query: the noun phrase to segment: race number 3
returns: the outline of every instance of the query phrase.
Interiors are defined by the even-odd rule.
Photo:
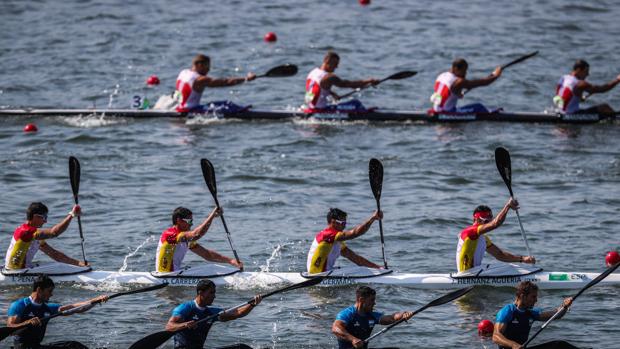
[[[143,105],[143,97],[139,95],[134,95],[132,98],[131,108],[134,109],[142,109]]]

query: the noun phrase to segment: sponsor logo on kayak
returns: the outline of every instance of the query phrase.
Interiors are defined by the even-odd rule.
[[[552,273],[550,274],[549,275],[549,281],[568,281],[570,280],[569,275],[565,273],[560,274],[556,274]]]
[[[437,117],[438,120],[447,120],[462,121],[460,120],[467,121],[471,121],[476,120],[476,115],[474,114],[438,114]]]
[[[473,285],[485,285],[508,284],[515,284],[519,283],[523,281],[530,281],[535,283],[541,281],[541,279],[535,277],[531,277],[525,276],[526,277],[516,276],[509,276],[505,277],[479,278],[457,278],[452,280],[452,284]]]
[[[571,121],[598,121],[599,119],[599,115],[597,114],[565,114],[562,116],[562,120]]]

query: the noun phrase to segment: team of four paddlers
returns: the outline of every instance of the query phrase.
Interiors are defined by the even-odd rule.
[[[259,304],[264,296],[259,295],[240,306],[226,310],[211,306],[215,296],[215,284],[209,280],[202,280],[197,285],[195,298],[174,308],[166,326],[167,338],[147,338],[132,348],[156,347],[174,334],[175,348],[202,348],[213,321],[227,321],[246,316]],[[7,329],[25,328],[14,336],[14,348],[85,348],[77,342],[66,342],[41,345],[50,315],[59,314],[68,315],[89,310],[95,304],[107,301],[109,296],[100,296],[88,301],[63,306],[49,302],[54,288],[54,282],[47,276],[40,276],[34,283],[31,295],[13,302],[8,310]],[[78,261],[51,247],[46,240],[58,237],[67,229],[74,217],[81,216],[81,208],[76,204],[62,221],[50,228],[42,228],[48,217],[48,208],[39,201],[30,204],[26,212],[26,222],[16,229],[6,255],[4,268],[18,270],[30,267],[36,253],[39,249],[58,262],[85,266],[84,261]],[[177,207],[172,214],[172,226],[162,233],[156,253],[156,269],[160,272],[169,272],[179,270],[188,249],[208,261],[230,264],[242,270],[243,264],[236,258],[230,258],[202,246],[197,242],[206,233],[214,219],[223,213],[221,208],[215,207],[205,220],[193,229],[193,212],[183,207]],[[334,268],[337,258],[342,255],[358,265],[374,268],[381,267],[352,251],[344,242],[365,234],[374,222],[382,220],[383,212],[375,211],[366,221],[346,231],[347,213],[337,208],[330,208],[326,216],[327,227],[316,235],[308,253],[307,268],[310,274],[323,275]],[[508,262],[536,263],[534,256],[519,256],[502,250],[489,239],[487,233],[501,226],[510,210],[518,210],[518,202],[511,197],[495,217],[489,207],[480,204],[473,212],[472,225],[466,228],[459,234],[456,257],[458,271],[463,271],[481,265],[485,251],[501,261]],[[537,286],[529,281],[518,284],[515,302],[504,307],[498,312],[494,329],[487,333],[501,348],[521,348],[528,338],[533,320],[544,321],[554,316],[561,317],[572,303],[572,298],[566,298],[558,311],[542,311],[534,306],[537,301]],[[376,293],[371,287],[361,286],[356,291],[355,304],[341,311],[332,325],[332,332],[337,338],[340,348],[365,348],[375,324],[387,325],[399,323],[412,317],[415,313],[405,311],[387,315],[374,310]],[[574,348],[569,343],[559,341],[539,348]],[[465,294],[461,293],[449,297],[448,301]],[[298,287],[317,284],[310,278],[310,283]]]
[[[334,73],[340,63],[340,57],[334,52],[328,52],[319,67],[313,69],[307,76],[305,86],[305,113],[363,112],[367,110],[359,100],[354,99],[349,101],[337,103],[343,97],[333,92],[332,87],[360,89],[376,85],[384,80],[372,78],[360,80],[346,80],[339,77]],[[492,110],[480,103],[475,103],[457,107],[457,102],[469,91],[475,88],[489,85],[498,79],[505,68],[534,56],[538,50],[497,68],[487,77],[476,79],[467,79],[468,64],[466,60],[461,58],[454,60],[450,70],[440,74],[436,79],[430,101],[433,105],[429,111],[430,115],[442,113],[453,114],[482,114],[495,112],[501,109]],[[253,80],[257,77],[253,72],[244,77],[222,78],[213,78],[208,75],[211,65],[210,57],[200,54],[193,59],[191,68],[183,70],[177,77],[175,96],[177,103],[176,110],[180,112],[201,113],[210,110],[215,106],[224,112],[236,112],[243,109],[229,102],[216,102],[201,104],[201,97],[206,87],[232,86]],[[572,72],[561,77],[556,87],[553,104],[561,114],[596,114],[602,117],[616,116],[614,110],[607,104],[600,104],[585,108],[580,108],[580,102],[585,101],[591,94],[608,92],[620,82],[620,75],[606,84],[594,85],[587,81],[590,67],[586,60],[580,59],[575,62]],[[413,76],[415,72],[403,75],[395,74],[395,79]]]

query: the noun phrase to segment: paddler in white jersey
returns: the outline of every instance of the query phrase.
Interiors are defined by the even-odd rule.
[[[197,242],[207,231],[215,218],[221,215],[222,209],[216,207],[204,221],[199,226],[192,230],[190,230],[193,223],[193,217],[192,213],[189,209],[182,207],[178,207],[173,211],[172,218],[173,226],[163,232],[158,244],[156,259],[156,272],[172,272],[180,270],[182,262],[188,250],[193,252],[208,261],[230,264],[242,270],[243,268],[243,263],[237,262],[235,258],[229,258],[214,251],[201,246]]]
[[[200,100],[203,92],[206,87],[221,87],[238,85],[246,81],[251,81],[255,79],[256,75],[250,72],[244,77],[218,78],[212,78],[207,75],[210,69],[210,57],[199,53],[192,61],[192,65],[191,69],[185,69],[178,75],[176,83],[176,94],[179,104],[176,111],[183,112],[202,112],[206,110],[205,106],[200,104]]]
[[[340,58],[337,53],[329,51],[325,56],[321,66],[312,70],[308,75],[306,81],[306,85],[305,102],[307,107],[305,112],[314,112],[344,110],[354,110],[365,109],[359,100],[353,100],[345,103],[337,104],[333,104],[330,100],[338,100],[339,96],[330,89],[334,86],[349,88],[363,88],[371,85],[375,85],[380,81],[373,78],[362,80],[345,80],[338,77],[334,72],[338,66]]]
[[[347,247],[344,241],[354,239],[366,233],[374,222],[382,219],[383,215],[381,211],[375,211],[372,216],[363,223],[348,231],[344,230],[346,226],[347,213],[337,208],[330,208],[327,214],[327,220],[328,226],[322,231],[317,234],[310,248],[307,259],[307,272],[313,274],[332,270],[338,257],[342,255],[356,264],[362,266],[380,269],[380,266],[367,260],[363,257],[357,254]]]
[[[12,239],[5,258],[5,269],[10,270],[16,270],[35,267],[32,262],[34,257],[38,250],[42,251],[55,261],[78,266],[87,266],[88,264],[83,261],[78,261],[51,247],[46,240],[58,237],[66,230],[74,217],[81,215],[81,210],[78,205],[74,205],[72,209],[61,222],[48,229],[40,228],[47,222],[48,214],[48,209],[42,202],[33,202],[28,207],[26,213],[27,220],[14,231]]]
[[[438,76],[434,85],[434,92],[430,98],[433,105],[432,109],[428,112],[435,113],[439,113],[443,112],[452,113],[490,113],[489,109],[480,103],[476,103],[467,105],[457,108],[458,99],[463,98],[465,90],[470,90],[479,87],[489,85],[501,76],[502,71],[501,67],[497,67],[489,76],[480,79],[468,80],[467,78],[468,62],[464,59],[460,58],[453,61],[451,70],[443,73]]]
[[[584,91],[590,94],[607,92],[615,87],[620,81],[620,74],[613,80],[603,85],[593,85],[585,80],[589,74],[589,63],[580,59],[575,62],[571,73],[563,76],[558,83],[556,89],[556,95],[553,100],[555,106],[564,113],[571,114],[594,113],[609,117],[614,116],[614,111],[609,105],[605,103],[597,105],[584,109],[580,109],[579,105],[580,101],[584,98],[583,93]]]

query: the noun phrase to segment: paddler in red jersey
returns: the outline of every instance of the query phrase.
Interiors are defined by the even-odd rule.
[[[474,211],[473,216],[473,224],[462,231],[459,235],[456,257],[458,272],[463,272],[474,267],[480,266],[486,251],[498,260],[505,262],[517,262],[534,264],[536,261],[533,256],[518,256],[502,250],[499,247],[492,243],[487,233],[497,228],[502,225],[509,210],[509,209],[516,210],[519,208],[517,201],[511,197],[496,217],[494,218],[491,210],[488,206],[482,205],[478,206]]]
[[[344,241],[354,239],[366,233],[374,222],[383,218],[383,213],[380,211],[375,211],[372,216],[363,223],[348,231],[344,230],[346,226],[347,213],[337,208],[330,208],[327,214],[327,228],[317,234],[310,248],[307,259],[307,271],[312,274],[332,270],[338,257],[342,255],[357,265],[380,269],[380,266],[367,260],[363,257],[357,254],[347,247]]]
[[[57,262],[80,266],[89,266],[83,261],[76,260],[53,248],[47,242],[47,240],[60,236],[68,227],[74,217],[81,215],[81,211],[80,206],[75,205],[62,221],[48,229],[42,229],[42,227],[47,221],[49,212],[47,206],[40,202],[33,202],[28,207],[26,213],[26,222],[18,227],[14,232],[11,242],[6,254],[4,268],[8,270],[16,270],[35,267],[32,262],[34,257],[39,249]]]
[[[575,62],[571,73],[563,76],[559,81],[556,88],[556,95],[553,99],[554,104],[562,113],[571,114],[585,114],[590,113],[608,117],[614,116],[615,112],[608,104],[604,103],[587,108],[581,109],[579,105],[584,98],[583,93],[584,91],[590,94],[603,93],[612,90],[620,81],[620,74],[613,80],[603,85],[593,85],[586,81],[589,74],[589,63],[580,59]]]
[[[207,111],[209,106],[200,104],[201,97],[203,92],[206,87],[224,87],[237,85],[247,81],[251,81],[255,79],[256,75],[250,72],[244,77],[218,78],[212,78],[207,75],[210,69],[210,57],[199,53],[192,61],[192,68],[181,71],[177,78],[175,95],[180,104],[176,107],[178,112],[194,112],[198,113]]]
[[[341,98],[336,93],[331,90],[333,86],[349,88],[363,88],[368,86],[377,84],[379,80],[372,78],[361,80],[345,80],[338,77],[334,72],[338,66],[340,58],[338,54],[330,51],[325,56],[321,66],[312,70],[308,75],[306,81],[306,89],[305,98],[306,108],[303,112],[310,113],[322,112],[355,111],[364,111],[366,109],[359,100],[353,100],[339,104],[331,103]]]
[[[207,249],[196,242],[206,233],[214,219],[222,214],[222,209],[216,207],[204,221],[199,226],[192,230],[190,230],[193,224],[193,214],[189,209],[182,207],[178,207],[173,211],[172,218],[173,226],[164,231],[161,236],[158,245],[156,256],[156,271],[162,273],[177,271],[181,269],[182,262],[188,250],[190,250],[204,259],[208,261],[230,264],[242,270],[243,268],[243,263],[239,262],[234,258],[229,258],[209,249]]]
[[[502,68],[498,67],[488,76],[484,78],[471,80],[466,79],[468,64],[465,59],[460,58],[453,61],[451,70],[443,73],[438,76],[434,85],[434,92],[430,98],[434,106],[428,112],[432,114],[439,113],[490,113],[491,111],[481,103],[470,104],[457,108],[458,99],[463,98],[465,91],[479,87],[489,85],[501,76]]]

